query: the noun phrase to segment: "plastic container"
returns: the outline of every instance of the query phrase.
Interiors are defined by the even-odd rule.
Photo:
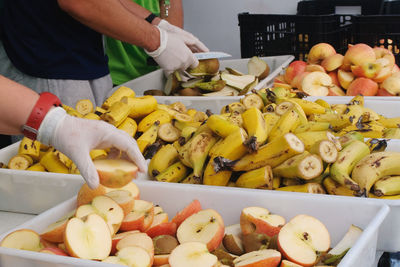
[[[344,267],[365,266],[370,266],[374,263],[377,244],[378,230],[380,225],[389,212],[389,208],[385,205],[374,203],[367,204],[350,198],[334,200],[326,196],[318,197],[296,194],[247,190],[228,190],[216,187],[184,186],[178,184],[137,182],[140,189],[142,199],[151,201],[162,206],[171,217],[194,199],[198,199],[204,208],[212,208],[220,213],[226,225],[239,223],[240,213],[243,208],[250,206],[260,206],[268,208],[271,212],[282,215],[287,221],[299,214],[306,214],[316,217],[325,224],[330,234],[332,246],[338,243],[352,223],[364,229],[363,233],[338,266]],[[104,263],[46,254],[5,248],[0,248],[0,266],[56,266],[60,267],[69,266],[115,266]],[[40,233],[50,224],[72,209],[76,206],[75,197],[51,209],[14,229],[29,228]],[[8,233],[4,233],[0,238],[4,237]],[[229,208],[227,205],[229,200]]]
[[[121,85],[122,86],[126,86],[134,90],[138,96],[143,95],[143,92],[150,89],[156,89],[163,90],[166,80],[163,71],[159,69],[133,80],[127,82]],[[287,67],[294,58],[293,56],[289,55],[285,55],[281,54],[281,56],[265,57],[261,58],[266,61],[270,68],[270,74],[264,79],[260,81],[258,86],[265,86],[270,84],[277,75],[279,75],[282,70]],[[228,67],[235,69],[243,73],[248,73],[247,66],[249,59],[234,59],[230,60],[220,60],[220,71]],[[213,97],[205,97],[204,96],[200,97],[210,100],[215,98]],[[120,87],[120,86],[114,88],[115,90]],[[181,99],[185,97],[180,96]],[[225,97],[229,99],[231,97]]]
[[[309,51],[313,45],[322,42],[326,42],[332,45],[338,53],[344,53],[347,49],[347,45],[352,42],[351,37],[351,16],[343,15],[312,15],[308,16],[302,15],[288,15],[276,14],[272,15],[262,14],[258,14],[240,13],[238,16],[240,29],[241,53],[241,57],[262,56],[268,56],[288,54],[294,55],[297,60],[306,60]]]
[[[361,7],[361,14],[366,15],[370,15],[379,14],[383,0],[303,0],[298,2],[297,9],[297,15],[313,15],[332,14],[336,13],[335,7],[339,6],[357,6]]]

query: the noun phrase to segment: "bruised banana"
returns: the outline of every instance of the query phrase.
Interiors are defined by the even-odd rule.
[[[148,96],[138,97],[123,97],[120,101],[126,103],[130,108],[129,118],[130,117],[134,119],[141,118],[145,117],[146,116],[156,110],[157,106],[157,101],[154,96],[152,96],[146,95]]]
[[[349,144],[354,140],[363,141],[364,139],[363,135],[361,133],[354,131],[353,131],[346,133],[346,134],[339,137],[339,141],[343,148]]]
[[[244,156],[247,152],[246,146],[244,144],[247,138],[247,134],[245,130],[240,127],[238,130],[232,133],[225,138],[219,141],[210,149],[209,154],[211,158],[218,157],[223,157],[230,160],[235,160],[239,159]]]
[[[323,171],[323,165],[321,159],[318,155],[312,154],[306,151],[301,154],[293,156],[276,167],[272,169],[274,176],[286,178],[301,178],[305,180],[309,180],[314,178],[320,175]]]
[[[119,101],[124,97],[134,98],[135,96],[135,92],[131,89],[127,87],[123,86],[121,86],[114,92],[113,92],[111,96],[106,99],[102,105],[102,108],[105,109],[109,109],[114,103]]]
[[[131,136],[134,137],[136,133],[137,129],[137,125],[136,121],[131,118],[127,117],[118,127],[118,129],[122,130],[126,132]]]
[[[353,180],[357,182],[361,188],[366,190],[366,194],[368,195],[371,188],[377,181],[385,176],[394,175],[400,175],[400,152],[392,152],[386,151],[384,152],[379,152],[373,153],[362,158],[355,166],[352,172],[352,176]]]
[[[158,130],[158,137],[164,141],[168,142],[172,142],[171,143],[177,140],[181,136],[181,132],[175,127],[170,123],[161,124]]]
[[[380,152],[385,151],[387,147],[387,141],[384,139],[380,139],[373,138],[369,139],[365,142],[368,146],[370,150],[371,153]]]
[[[355,167],[358,162],[365,157],[370,153],[368,146],[363,142],[357,140],[353,140],[353,141],[340,151],[338,157],[337,161],[330,166],[330,172],[331,178],[340,184],[346,186],[350,189],[355,191],[359,191],[364,188],[360,183],[359,185],[359,180],[355,180],[353,175],[353,180],[350,176],[350,174]]]
[[[201,177],[203,173],[204,164],[207,158],[209,151],[213,145],[218,141],[217,137],[210,131],[205,131],[196,136],[193,137],[193,140],[190,140],[189,155],[189,160],[193,168],[193,175],[197,177]]]
[[[298,127],[292,132],[296,134],[305,132],[316,131],[326,131],[330,130],[330,123],[328,122],[318,122],[310,121],[310,122],[298,126]]]
[[[224,137],[228,136],[231,133],[238,130],[239,126],[231,122],[223,116],[214,114],[209,117],[206,122],[208,127],[219,136]]]
[[[334,163],[337,159],[338,155],[338,151],[335,145],[332,141],[328,140],[322,140],[317,142],[311,147],[309,151],[311,154],[315,154],[319,156],[324,162],[329,163]]]
[[[148,128],[149,129],[157,120],[161,126],[163,124],[166,123],[171,122],[171,116],[166,111],[162,110],[156,110],[149,114],[140,121],[138,125],[137,131],[141,132],[145,132]]]
[[[237,112],[241,114],[242,113],[246,110],[246,108],[242,103],[238,102],[234,102],[227,105],[222,108],[220,113],[222,114],[227,113],[232,113],[236,111]]]
[[[148,168],[148,173],[151,177],[155,177],[156,176],[162,172],[174,163],[178,161],[179,157],[177,149],[171,144],[167,144],[162,147],[156,153],[150,161]]]
[[[153,144],[156,140],[158,135],[159,123],[159,121],[156,121],[151,127],[144,132],[143,133],[136,141],[137,141],[137,144],[142,154],[144,152],[146,148]]]
[[[302,185],[297,185],[281,187],[276,189],[278,191],[298,192],[306,193],[323,194],[325,194],[325,191],[321,184],[315,183],[307,183]]]
[[[359,196],[359,194],[357,192],[350,189],[338,183],[328,176],[323,181],[323,185],[328,194],[334,195],[349,196]]]
[[[203,183],[204,185],[225,186],[227,185],[231,177],[232,173],[233,172],[228,170],[220,171],[216,172],[214,168],[214,158],[210,158],[210,159],[204,171],[203,176]]]
[[[374,184],[373,189],[374,194],[379,197],[386,195],[384,196],[399,195],[400,193],[400,176],[387,176],[389,177],[384,177],[380,179]]]
[[[158,181],[165,182],[173,182],[177,183],[183,180],[188,175],[189,169],[182,162],[178,161],[170,166],[154,178]]]
[[[179,183],[190,184],[202,184],[202,181],[200,177],[197,177],[192,174],[194,173],[192,173],[190,174]]]
[[[22,154],[23,155],[16,155],[12,157],[9,161],[7,166],[8,166],[9,169],[20,170],[25,170],[29,168],[33,163],[33,159],[30,156]]]
[[[298,120],[299,116],[297,112],[293,109],[291,109],[281,116],[280,118],[270,132],[268,137],[268,141],[270,142],[280,137],[294,129],[300,124],[300,120]]]
[[[30,138],[24,137],[21,141],[19,146],[18,153],[18,154],[22,154],[30,156],[33,159],[37,161],[39,159],[40,151],[40,142],[31,140]]]
[[[117,127],[128,117],[130,111],[130,107],[126,104],[120,101],[117,101],[104,113],[101,116],[102,119],[107,122]]]
[[[271,167],[267,165],[267,166],[262,167],[242,174],[239,177],[236,181],[236,186],[246,188],[254,188],[273,189],[273,175]]]
[[[268,133],[266,127],[264,118],[260,110],[255,108],[251,108],[242,113],[243,123],[243,127],[247,132],[250,138],[246,142],[247,146],[251,152],[256,151],[260,145],[264,144],[268,137]]]

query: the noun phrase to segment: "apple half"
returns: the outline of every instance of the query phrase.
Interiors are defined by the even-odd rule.
[[[271,249],[263,249],[261,250],[255,251],[244,254],[242,256],[238,257],[235,259],[233,261],[235,267],[251,267],[255,266],[272,267],[277,267],[279,264],[281,260],[281,254],[279,251]]]
[[[0,247],[12,248],[16,249],[32,251],[40,251],[43,247],[41,240],[40,235],[34,231],[30,229],[21,229],[13,232],[12,232],[5,237],[3,239],[0,244]]]
[[[126,190],[114,190],[105,194],[105,196],[107,196],[114,200],[122,209],[125,217],[129,212],[131,212],[134,206],[134,202],[135,200],[130,192]]]
[[[110,256],[104,259],[102,262],[116,264],[131,266],[140,267],[151,267],[152,265],[152,261],[151,257],[147,252],[146,250],[140,247],[136,246],[130,246],[132,247],[128,247],[124,248],[117,252],[116,256]]]
[[[124,159],[97,159],[93,161],[93,162],[99,176],[99,181],[102,185],[113,188],[118,188],[122,187],[126,185],[134,179],[135,179],[138,171],[138,167],[134,163]]]
[[[124,237],[117,243],[116,247],[117,251],[121,251],[123,249],[128,247],[137,246],[142,248],[149,254],[151,259],[151,263],[153,262],[154,252],[154,248],[153,241],[147,234],[138,232],[136,233],[132,233]]]
[[[38,252],[45,253],[55,255],[65,256],[69,256],[65,251],[59,248],[55,247],[47,247],[42,249]]]
[[[73,210],[63,217],[56,222],[48,226],[41,235],[41,238],[49,242],[55,243],[59,243],[63,242],[64,231],[66,226],[69,219],[73,217],[76,211],[77,210]]]
[[[202,208],[200,202],[196,199],[195,199],[182,210],[177,213],[172,219],[171,222],[177,223],[176,224],[178,228],[180,225],[185,219],[198,212],[203,209]]]
[[[120,231],[127,231],[138,230],[144,232],[150,227],[154,219],[154,207],[153,203],[143,200],[135,200],[134,206],[131,212],[126,215],[123,220],[120,227]]]
[[[215,255],[211,254],[207,248],[206,244],[199,242],[188,242],[179,245],[172,251],[169,257],[169,263],[171,267],[186,267],[193,266],[212,267],[217,266],[218,259]]]
[[[265,208],[261,207],[247,207],[242,210],[240,218],[240,224],[242,231],[243,235],[251,234],[253,232],[266,234],[271,237],[279,233],[282,227],[285,223],[285,220],[281,215],[271,214],[269,210]]]

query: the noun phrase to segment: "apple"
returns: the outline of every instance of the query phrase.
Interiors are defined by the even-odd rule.
[[[194,242],[201,242],[207,245],[208,250],[211,251],[215,250],[221,243],[224,236],[224,223],[222,218],[219,213],[212,209],[206,209],[198,212],[192,215],[185,220],[181,223],[177,230],[177,238],[179,243]]]
[[[179,244],[178,240],[174,237],[169,235],[161,235],[154,238],[153,237],[154,253],[157,255],[161,255],[170,254]]]
[[[69,219],[73,217],[76,211],[74,210],[70,212],[65,216],[54,223],[49,225],[44,231],[41,235],[41,238],[49,242],[58,243],[64,242],[63,241],[63,237],[65,228]]]
[[[273,84],[273,88],[278,88],[278,87],[287,89],[291,89],[292,88],[291,85],[284,83],[280,83],[274,82]]]
[[[144,232],[150,227],[153,221],[154,217],[154,207],[153,203],[143,200],[135,200],[134,207],[132,211],[124,218],[120,227],[120,230],[123,231],[140,230],[138,231]]]
[[[355,96],[360,94],[364,96],[373,96],[377,94],[378,90],[378,84],[372,80],[367,78],[361,78],[356,78],[349,86],[347,90],[346,95],[351,96]]]
[[[328,75],[331,77],[332,81],[333,84],[339,87],[341,86],[339,81],[337,71],[331,71],[333,72],[328,72]]]
[[[302,267],[302,265],[299,265],[293,262],[286,260],[282,260],[280,267]]]
[[[129,231],[117,233],[116,235],[112,237],[112,248],[110,254],[113,255],[114,255],[117,250],[116,247],[117,243],[124,237],[130,234],[135,233],[139,233],[139,231],[137,230],[132,230],[134,231]]]
[[[290,261],[303,266],[313,266],[317,262],[319,254],[327,251],[330,247],[330,235],[324,224],[314,217],[306,215],[297,215],[286,224],[282,228],[278,235],[278,247],[283,256]]]
[[[367,62],[359,66],[354,65],[350,67],[353,74],[357,77],[374,78],[375,78],[382,69],[382,65],[378,63],[374,62]]]
[[[116,247],[117,251],[121,251],[124,248],[128,247],[137,246],[142,248],[149,254],[151,258],[151,262],[153,262],[154,252],[153,240],[147,235],[148,234],[137,232],[139,233],[132,233],[124,237],[117,243]]]
[[[304,72],[307,65],[307,63],[303,61],[297,60],[298,61],[294,61],[291,63],[289,65],[286,69],[284,76],[285,81],[290,84],[291,84],[293,79],[298,75]]]
[[[168,260],[171,267],[186,267],[193,266],[212,267],[217,266],[218,260],[217,256],[211,254],[204,243],[200,242],[187,242],[182,244],[181,244],[174,249],[171,253]]]
[[[281,260],[281,254],[279,251],[272,249],[264,249],[260,250],[247,253],[241,256],[234,259],[233,262],[235,267],[254,267],[258,266],[269,267],[277,267],[279,264]]]
[[[373,80],[378,83],[382,83],[385,80],[392,75],[392,68],[387,66],[388,67],[383,67],[377,75],[377,76],[374,77]]]
[[[260,80],[265,78],[269,75],[270,71],[270,68],[266,62],[262,59],[256,56],[253,56],[248,62],[247,66],[248,68],[248,74],[256,76]]]
[[[383,88],[379,88],[378,91],[377,96],[395,96],[384,89]]]
[[[66,253],[68,253],[68,252],[64,243],[59,243],[57,246],[58,248],[62,250]]]
[[[59,248],[55,247],[46,247],[42,249],[38,252],[44,253],[56,255],[65,256],[69,256],[65,251]]]
[[[77,206],[79,206],[90,203],[94,197],[99,195],[103,195],[111,191],[118,190],[125,190],[130,191],[134,199],[139,199],[140,197],[140,193],[139,189],[135,183],[131,182],[126,185],[120,188],[111,188],[100,185],[95,189],[90,189],[86,183],[82,185],[82,186],[79,191],[77,197]]]
[[[111,191],[105,194],[105,196],[107,196],[114,200],[122,209],[123,211],[124,217],[130,212],[131,212],[134,206],[134,202],[135,200],[130,192],[126,190],[114,190],[116,191]]]
[[[202,208],[200,202],[196,199],[195,199],[182,210],[180,211],[172,218],[171,222],[173,222],[179,227],[182,222],[187,218],[196,213],[202,210]]]
[[[199,60],[199,65],[194,68],[189,68],[188,71],[191,75],[196,76],[213,75],[217,73],[218,73],[220,65],[219,62],[219,60],[215,58],[210,58],[212,59],[207,59]]]
[[[332,81],[331,77],[327,74],[322,72],[311,72],[303,78],[301,85],[301,90],[311,96],[327,96],[329,92],[329,87],[332,86]]]
[[[307,64],[305,71],[307,72],[311,72],[318,71],[326,73],[325,69],[320,65],[314,64],[309,64],[308,66]]]
[[[160,235],[168,235],[175,236],[177,228],[176,223],[172,222],[163,222],[150,227],[146,232],[151,238],[153,238]]]
[[[382,88],[386,90],[389,93],[393,95],[399,95],[400,93],[400,76],[398,75],[392,75],[382,82],[381,87]]]
[[[395,64],[392,69],[392,73],[396,73],[400,72],[400,69],[397,64]]]
[[[103,218],[96,214],[90,214],[83,219],[74,217],[68,221],[64,234],[64,242],[69,255],[75,257],[84,259],[103,260],[109,256],[111,249],[112,242],[111,235],[108,224],[106,222]]]
[[[235,224],[229,226],[225,228],[225,233],[224,237],[222,241],[224,248],[230,253],[236,255],[242,255],[244,252],[244,248],[242,240],[242,233],[240,224]]]
[[[135,179],[138,171],[138,167],[134,163],[124,159],[97,159],[93,161],[93,162],[99,176],[99,181],[102,185],[113,188],[118,188],[122,187],[126,185],[134,179]]]
[[[377,60],[381,59],[385,59],[388,63],[384,66],[388,66],[393,67],[395,64],[395,58],[392,52],[385,48],[381,47],[374,47],[373,49]]]
[[[160,255],[155,255],[154,258],[153,266],[161,266],[169,263],[169,258],[170,254],[164,254]]]
[[[113,236],[117,232],[122,222],[124,215],[122,208],[113,200],[109,197],[105,196],[98,196],[93,199],[91,204],[82,205],[76,210],[75,217],[79,218],[83,218],[88,215],[93,213],[97,214],[102,217],[106,221],[109,226],[110,232]]]
[[[331,85],[333,86],[329,87],[329,91],[328,96],[345,96],[346,94],[340,87],[336,85]]]
[[[302,72],[302,73],[294,77],[294,78],[291,83],[291,86],[294,88],[300,89],[301,91],[302,82],[304,78],[305,77],[311,72]]]
[[[308,54],[307,60],[309,64],[321,64],[322,61],[328,57],[336,54],[336,50],[330,44],[326,43],[318,43],[311,48]]]
[[[351,83],[355,78],[354,74],[351,72],[349,72],[339,69],[337,73],[338,79],[341,87],[345,89],[347,89]]]
[[[321,62],[321,66],[328,72],[331,72],[337,69],[343,64],[344,56],[338,53],[336,53],[326,58]]]
[[[282,83],[287,83],[285,79],[284,75],[278,75],[278,76],[274,78],[273,82]]]
[[[341,68],[346,71],[350,71],[351,70],[351,66],[355,65],[356,66],[360,66],[368,63],[372,63],[376,61],[376,56],[374,50],[369,46],[365,44],[360,43],[349,47],[344,56],[343,64]]]
[[[53,247],[58,247],[60,243],[56,244],[58,243],[50,242],[46,240],[41,237],[41,241],[42,245],[44,248]],[[63,243],[63,240],[62,241]]]
[[[101,262],[116,264],[132,266],[139,267],[151,267],[152,265],[152,261],[151,257],[146,250],[140,247],[136,246],[131,246],[133,247],[127,247],[117,252],[116,256],[110,256],[101,261]]]
[[[268,209],[260,207],[247,207],[242,210],[240,218],[240,224],[243,235],[251,234],[253,232],[266,234],[271,237],[279,233],[280,230],[285,223],[285,219],[282,216],[270,213]]]
[[[0,244],[0,247],[12,248],[17,249],[32,251],[39,251],[43,248],[43,244],[41,243],[41,239],[39,234],[34,231],[30,229],[20,229],[10,233],[5,237],[3,239]]]

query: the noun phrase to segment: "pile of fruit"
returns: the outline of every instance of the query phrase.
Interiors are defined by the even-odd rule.
[[[326,43],[319,43],[311,48],[308,55],[307,62],[303,61],[295,61],[290,64],[283,75],[278,76],[274,81],[274,87],[282,87],[296,91],[300,91],[312,96],[355,96],[359,94],[366,96],[395,96],[400,94],[400,68],[396,65],[394,55],[388,49],[381,47],[371,47],[365,44],[350,45],[347,51],[344,55],[337,53],[331,45]]]
[[[224,220],[215,209],[203,209],[199,201],[195,199],[171,219],[162,207],[149,201],[139,199],[140,192],[137,186],[132,182],[121,188],[109,188],[101,186],[94,191],[83,185],[77,197],[77,208],[49,226],[40,234],[30,229],[22,229],[9,233],[0,243],[1,247],[19,249],[79,258],[129,266],[141,267],[162,266],[178,267],[199,266],[205,267],[228,266],[265,266],[276,267],[315,266],[336,266],[358,239],[362,232],[360,228],[352,225],[339,243],[331,249],[330,235],[324,224],[315,217],[307,215],[297,215],[287,222],[284,217],[271,213],[267,208],[255,206],[244,208],[238,216],[240,223],[225,227]]]

